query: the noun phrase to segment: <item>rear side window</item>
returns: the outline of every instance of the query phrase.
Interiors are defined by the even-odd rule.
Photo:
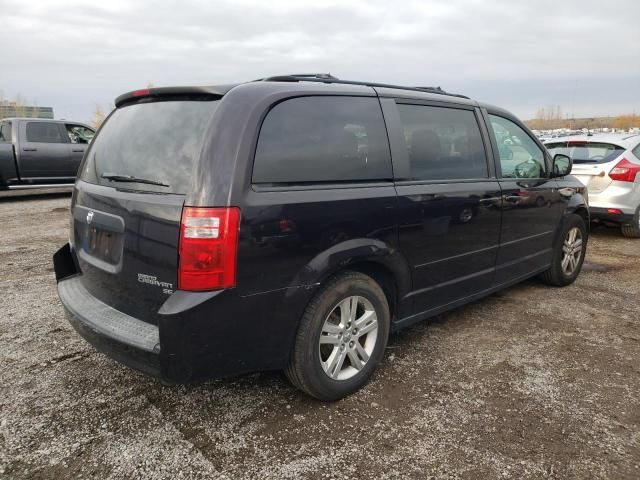
[[[574,163],[606,163],[613,160],[625,151],[625,148],[614,144],[602,142],[568,141],[560,142],[549,143],[545,145],[552,156],[556,154],[562,154],[570,156]]]
[[[26,126],[26,138],[27,142],[42,143],[68,143],[68,141],[59,125],[57,123],[43,122],[28,122]]]
[[[199,156],[207,124],[217,107],[218,101],[163,101],[130,105],[116,109],[110,116],[92,142],[80,175],[81,179],[90,183],[144,191],[185,194],[189,190],[194,163]],[[143,180],[162,183],[168,186],[153,185],[140,182],[113,182],[103,176],[131,176]]]
[[[277,105],[267,114],[260,132],[254,162],[253,183],[293,183],[379,180],[392,178],[391,162],[385,127],[378,99],[370,97],[341,97],[320,96],[289,99]]]
[[[486,155],[480,131],[474,112],[470,110],[420,105],[397,104],[409,155],[411,175],[414,180],[443,180],[488,178]]]
[[[0,123],[0,143],[9,143],[12,141],[11,130],[11,123],[9,122],[4,122]]]

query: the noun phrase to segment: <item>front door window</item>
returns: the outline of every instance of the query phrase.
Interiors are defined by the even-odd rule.
[[[490,122],[498,149],[502,178],[547,178],[547,173],[543,151],[523,129],[513,122],[505,118],[489,114]]]

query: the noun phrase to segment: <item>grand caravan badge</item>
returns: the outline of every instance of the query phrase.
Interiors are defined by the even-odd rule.
[[[156,276],[149,275],[140,273],[138,273],[138,282],[161,287],[163,288],[163,293],[168,294],[173,294],[173,285],[168,282],[159,281]]]

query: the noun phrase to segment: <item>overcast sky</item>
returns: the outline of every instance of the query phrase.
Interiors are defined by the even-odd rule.
[[[268,0],[258,1],[146,1],[124,0],[82,1],[0,0],[0,90],[9,98],[19,94],[41,106],[53,106],[57,118],[89,121],[96,103],[108,109],[118,94],[148,85],[191,85],[239,82],[276,74],[327,71],[340,78],[414,85],[434,85],[509,109],[527,120],[542,106],[560,104],[564,114],[579,116],[613,115],[640,110],[640,0],[547,0],[346,1],[322,0],[313,2]]]

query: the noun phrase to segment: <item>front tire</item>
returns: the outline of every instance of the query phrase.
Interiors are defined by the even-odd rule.
[[[370,277],[359,272],[347,271],[334,276],[310,302],[302,318],[289,364],[285,372],[290,381],[301,390],[320,400],[327,401],[337,400],[357,391],[367,382],[384,354],[390,327],[390,315],[387,299],[380,285]]]
[[[542,280],[549,285],[558,286],[565,286],[569,285],[575,281],[581,270],[585,257],[588,238],[588,233],[585,222],[581,216],[574,214],[566,216],[562,230],[557,243],[554,249],[552,261],[550,268],[541,275]]]

